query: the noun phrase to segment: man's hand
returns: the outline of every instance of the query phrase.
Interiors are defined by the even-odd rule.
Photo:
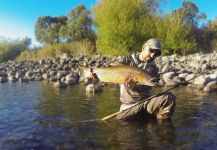
[[[131,79],[127,79],[125,82],[125,85],[131,89],[134,88],[137,83],[137,82],[130,78]]]

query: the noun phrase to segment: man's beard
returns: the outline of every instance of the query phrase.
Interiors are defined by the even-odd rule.
[[[151,57],[147,57],[146,60],[148,62],[150,62],[154,60],[155,59]]]

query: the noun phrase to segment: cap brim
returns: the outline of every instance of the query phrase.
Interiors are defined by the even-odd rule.
[[[151,49],[156,49],[161,50],[161,48],[157,47],[151,47]]]

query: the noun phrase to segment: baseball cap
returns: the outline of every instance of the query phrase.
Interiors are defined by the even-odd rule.
[[[147,46],[151,49],[157,49],[161,50],[162,49],[161,42],[160,40],[156,39],[149,39],[146,43]]]

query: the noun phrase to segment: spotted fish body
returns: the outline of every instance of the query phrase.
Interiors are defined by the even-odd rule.
[[[121,65],[119,66],[114,66],[102,68],[93,68],[93,73],[95,73],[101,82],[108,82],[120,84],[125,83],[126,80],[131,79],[145,85],[154,86],[153,80],[157,78],[154,78],[147,72],[140,68],[127,65]],[[91,74],[90,69],[86,69],[83,73],[84,77],[87,78],[91,76]]]

